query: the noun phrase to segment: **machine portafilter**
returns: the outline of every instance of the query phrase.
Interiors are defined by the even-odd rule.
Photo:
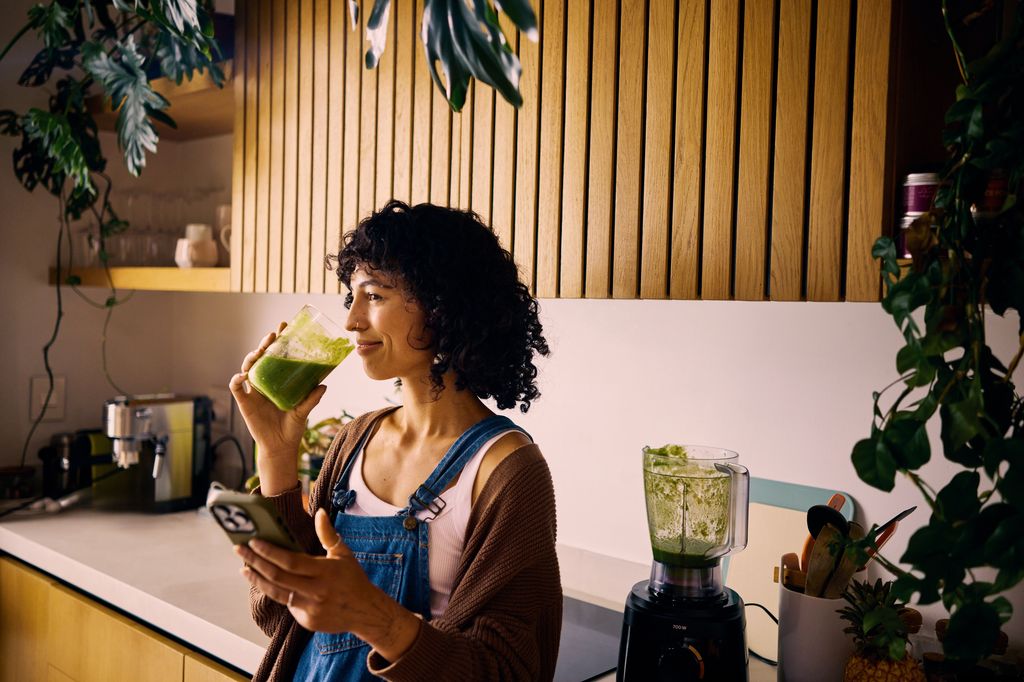
[[[134,404],[127,397],[119,396],[105,403],[104,428],[105,434],[112,440],[113,460],[119,468],[127,468],[138,463],[141,450],[144,443],[149,440],[153,444],[154,460],[152,476],[155,480],[160,476],[167,449],[168,433],[158,425],[154,425],[153,412],[151,406]]]

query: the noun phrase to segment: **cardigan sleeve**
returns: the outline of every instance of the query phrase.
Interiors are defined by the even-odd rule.
[[[297,481],[294,487],[277,495],[266,497],[274,506],[297,542],[310,554],[321,555],[325,553],[319,541],[311,513],[303,507],[300,487]],[[250,586],[250,607],[252,619],[265,634],[271,637],[290,616],[287,607],[267,597],[254,586]],[[335,437],[329,449],[320,473],[310,492],[311,510],[315,511],[316,505],[313,501],[324,498],[324,493],[318,488],[326,482],[327,486],[335,477],[335,470],[340,461],[339,454],[346,439],[350,432],[350,423],[344,426]],[[260,494],[260,488],[256,487],[252,494]]]
[[[510,456],[494,471],[478,504],[485,503],[481,513],[474,511],[459,573],[445,616],[422,624],[416,639],[406,654],[391,663],[372,650],[366,662],[371,673],[396,682],[419,680],[550,680],[553,674],[560,636],[562,597],[555,545],[555,507],[553,487],[548,467],[535,446],[526,446],[527,452]]]

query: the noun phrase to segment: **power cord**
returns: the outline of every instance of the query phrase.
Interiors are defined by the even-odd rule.
[[[750,602],[745,604],[745,607],[757,607],[764,611],[773,622],[777,625],[779,622],[778,618],[767,608],[763,605],[759,603]],[[749,653],[758,659],[769,665],[774,666],[778,666],[778,661],[771,659],[760,654],[748,647]]]
[[[216,455],[217,448],[225,442],[229,441],[234,444],[239,456],[241,465],[241,478],[236,490],[243,490],[247,479],[247,471],[245,455],[241,445],[237,438],[230,434],[227,434],[214,441],[211,445],[211,451]]]
[[[74,490],[70,490],[55,498],[50,498],[40,495],[28,500],[21,504],[0,512],[0,517],[15,513],[29,507],[40,508],[48,512],[55,512],[63,509],[78,501],[81,497],[80,493],[87,488],[80,488]],[[122,468],[116,468],[93,479],[91,483],[94,484],[124,471]]]

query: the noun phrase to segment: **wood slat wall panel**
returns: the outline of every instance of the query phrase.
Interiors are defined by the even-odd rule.
[[[296,265],[295,292],[308,293],[310,289],[310,243],[312,212],[312,185],[313,146],[314,76],[314,0],[303,0],[298,4],[299,14],[299,104],[297,174],[296,249]]]
[[[345,10],[345,90],[344,117],[344,157],[342,165],[342,216],[343,232],[355,228],[359,218],[360,158],[360,111],[362,91],[363,59],[361,32],[357,29],[351,29],[347,8],[348,0],[341,0]]]
[[[516,123],[517,113],[514,107],[499,96],[494,94],[494,143],[492,175],[491,225],[504,248],[513,252],[513,239],[515,219],[515,192],[517,133]],[[512,24],[502,15],[500,25],[511,46],[518,52],[520,37]]]
[[[298,192],[297,180],[298,168],[299,71],[298,67],[299,53],[299,5],[295,3],[284,3],[286,12],[285,77],[284,140],[283,173],[283,211],[281,229],[281,292],[295,292],[296,250],[296,228]]]
[[[519,54],[523,69],[520,87],[524,101],[516,116],[517,144],[515,168],[515,216],[513,242],[513,254],[523,280],[533,291],[535,279],[535,247],[536,243],[539,124],[541,106],[540,71],[541,52],[539,44],[531,41],[524,36],[520,36]],[[543,32],[544,2],[539,0],[534,6]]]
[[[345,41],[347,29],[347,9],[344,0],[328,0],[329,20],[329,55],[328,72],[330,76],[328,86],[328,150],[326,228],[325,251],[332,254],[337,252],[343,230],[348,229],[343,226],[342,213],[343,160],[344,156],[344,129],[341,124],[344,120],[345,88],[346,81],[345,62]],[[334,272],[327,272],[322,261],[319,267],[324,271],[324,293],[338,293],[340,285]]]
[[[240,291],[252,292],[254,287],[255,246],[257,190],[258,117],[259,55],[261,36],[259,24],[259,4],[253,0],[249,1],[244,13],[247,35],[254,38],[246,41],[245,64],[245,173],[242,240],[242,252]]]
[[[285,3],[272,3],[272,58],[270,92],[270,170],[267,275],[267,292],[281,292],[282,254],[282,241],[283,231],[277,228],[283,224],[284,158],[284,130],[285,72],[286,60],[285,56],[286,14]]]
[[[591,114],[590,141],[590,154],[588,169],[586,253],[584,292],[588,298],[607,298],[611,293],[612,229],[614,218],[615,157],[616,153],[616,79],[618,39],[618,1],[593,2],[593,26],[590,99]]]
[[[668,259],[670,234],[672,138],[675,50],[675,0],[650,0],[648,20],[648,51],[647,56],[643,212],[641,252],[640,298],[665,298],[668,293]]]
[[[451,160],[451,143],[452,113],[449,105],[444,95],[428,80],[431,94],[431,131],[430,146],[431,150],[430,165],[430,202],[439,205],[448,205],[450,188]]]
[[[641,189],[644,91],[644,53],[646,41],[646,23],[639,18],[645,16],[645,0],[622,0],[620,10],[618,80],[618,93],[615,174],[615,195],[612,260],[613,264],[612,298],[635,298],[637,294],[638,264],[641,209]]]
[[[376,174],[375,208],[381,206],[394,196],[394,164],[396,53],[395,49],[396,37],[395,28],[397,23],[395,17],[389,17],[387,47],[382,55],[378,66],[377,101],[377,119],[376,166],[379,170]]]
[[[888,72],[892,9],[888,0],[858,0],[856,10],[856,28],[849,195],[849,220],[847,244],[846,299],[853,301],[878,301],[880,290],[879,267],[870,257],[871,246],[886,221],[884,182],[887,159],[887,142]]]
[[[412,130],[413,79],[414,53],[419,47],[415,31],[414,8],[414,0],[397,0],[393,5],[395,28],[394,40],[390,48],[395,54],[394,139],[394,175],[392,192],[395,198],[407,202],[411,201]]]
[[[470,208],[479,215],[486,224],[491,225],[492,174],[494,170],[494,147],[500,143],[494,140],[494,117],[495,93],[491,88],[474,84],[473,132],[470,204]]]
[[[376,190],[376,149],[377,145],[376,124],[378,69],[366,69],[361,67],[360,129],[359,134],[359,176],[358,219],[361,220],[371,213],[377,206],[375,194]],[[370,12],[360,12],[360,25],[358,29],[360,52],[365,53],[366,44],[363,39],[366,29],[365,25]]]
[[[411,203],[416,204],[430,201],[431,167],[431,150],[433,103],[432,97],[434,85],[430,76],[422,42],[417,42],[413,72],[414,103],[413,110],[412,172]],[[417,41],[421,29],[424,0],[415,0],[415,22]]]
[[[841,254],[843,237],[845,184],[844,179],[846,131],[848,57],[851,4],[848,0],[831,0],[818,3],[814,63],[814,114],[812,122],[812,145],[807,255],[807,299],[818,301],[839,301],[841,277]]]
[[[674,152],[674,169],[669,297],[675,299],[694,299],[698,295],[700,232],[702,210],[701,202],[704,173],[703,159],[704,103],[707,49],[706,40],[707,0],[681,0],[678,11]]]
[[[330,31],[329,10],[329,0],[316,0],[314,4],[313,89],[314,107],[312,153],[312,203],[309,254],[309,292],[323,294],[325,281],[324,259],[326,248],[328,178],[327,169],[327,154],[330,128],[328,120],[331,76],[329,69],[329,41]]]
[[[545,37],[542,47],[543,76],[541,86],[541,111],[539,161],[539,187],[542,188],[537,208],[536,273],[536,295],[543,297],[556,297],[558,293],[558,274],[560,251],[560,222],[562,207],[563,140],[565,83],[564,72],[565,7],[563,2],[552,1],[544,4],[543,28]]]
[[[735,298],[743,300],[763,300],[766,296],[765,276],[766,264],[765,252],[768,234],[768,198],[770,194],[769,175],[771,158],[772,84],[774,57],[773,31],[774,17],[774,2],[745,2],[744,10],[743,58],[739,162],[737,188],[736,223]]]
[[[880,282],[869,249],[886,219],[887,140],[888,90],[891,8],[881,0],[552,0],[536,3],[541,43],[524,41],[504,15],[499,17],[512,49],[521,57],[524,107],[517,111],[482,83],[472,83],[462,112],[454,114],[431,80],[419,36],[423,0],[394,0],[387,46],[377,70],[363,70],[365,11],[358,29],[348,28],[347,0],[239,1],[233,199],[232,290],[337,292],[339,284],[323,270],[323,256],[336,248],[341,234],[391,197],[471,208],[485,219],[514,256],[523,278],[541,297],[694,298],[877,300]]]
[[[576,298],[583,296],[584,269],[588,142],[589,126],[589,91],[590,6],[588,0],[569,0],[566,9],[566,56],[565,77],[564,133],[560,243],[558,258],[559,287],[558,296]]]
[[[247,72],[236,68],[236,76],[233,82],[235,105],[233,141],[232,182],[232,228],[230,240],[232,257],[230,259],[230,286],[232,291],[242,291],[242,239],[245,222],[244,210],[246,197],[245,182],[247,176],[246,154],[248,137],[246,133],[246,102]],[[235,47],[236,51],[235,64],[246,65],[247,45],[252,42],[254,35],[248,32],[247,19],[247,2],[239,2],[236,10]]]
[[[772,205],[770,292],[771,300],[799,300],[802,294],[803,270],[803,232],[806,189],[805,184],[811,15],[812,11],[811,0],[781,0],[779,21],[778,74],[774,147],[775,148]]]
[[[727,299],[731,297],[733,231],[735,151],[736,139],[736,109],[739,8],[738,0],[726,0],[711,4],[708,59],[704,194],[701,277],[700,293],[702,299]]]
[[[270,211],[270,186],[271,142],[270,138],[271,102],[271,68],[273,56],[273,41],[271,17],[271,0],[260,0],[259,7],[260,42],[259,61],[259,84],[257,100],[257,135],[259,140],[257,148],[257,181],[254,282],[254,291],[261,292],[267,291]]]

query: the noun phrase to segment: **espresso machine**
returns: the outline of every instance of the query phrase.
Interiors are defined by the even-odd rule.
[[[745,547],[747,542],[749,471],[737,463],[737,453],[712,447],[669,445],[662,448],[643,448],[643,472],[649,532],[654,556],[650,579],[633,585],[625,606],[616,680],[630,682],[697,680],[740,681],[748,680],[748,652],[746,648],[744,606],[740,595],[722,584],[721,558]]]
[[[111,441],[112,457],[106,471],[93,469],[93,504],[98,507],[165,512],[199,507],[204,504],[209,484],[212,457],[210,443],[212,408],[210,398],[181,396],[170,394],[119,396],[104,402],[104,433]],[[113,475],[114,467],[125,471]]]

